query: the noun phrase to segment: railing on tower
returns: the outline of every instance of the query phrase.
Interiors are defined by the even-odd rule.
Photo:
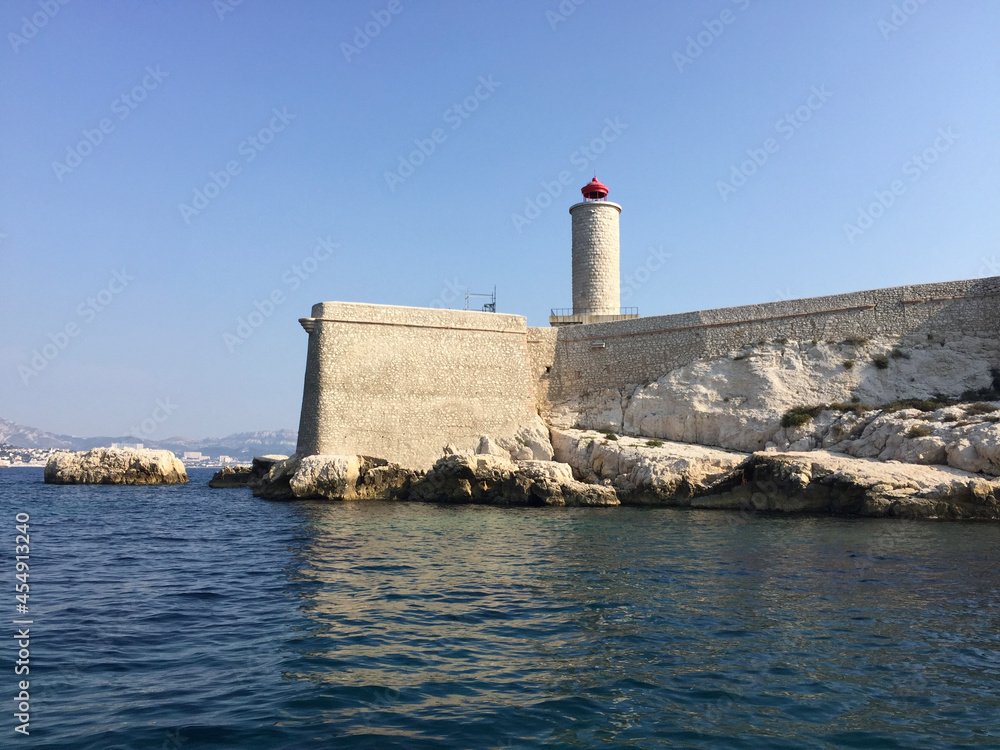
[[[556,317],[579,315],[638,315],[638,307],[621,307],[619,313],[610,313],[605,310],[600,309],[576,311],[572,308],[551,309],[551,316]]]

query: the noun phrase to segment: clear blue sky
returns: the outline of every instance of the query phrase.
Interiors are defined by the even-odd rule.
[[[650,315],[1000,273],[1000,4],[989,0],[858,0],[833,3],[712,0],[704,2],[350,2],[9,0],[0,9],[0,321],[0,416],[54,432],[120,435],[155,414],[165,417],[148,439],[297,427],[307,340],[297,321],[319,300],[343,300],[405,305],[465,305],[450,289],[498,290],[498,308],[545,326],[550,308],[570,306],[570,207],[595,171],[621,205],[622,276],[634,278],[625,302]],[[233,343],[257,303],[262,309],[242,343]],[[546,184],[560,195],[528,210]],[[881,194],[870,221],[858,217]]]

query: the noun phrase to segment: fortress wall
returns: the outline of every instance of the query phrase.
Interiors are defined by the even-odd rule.
[[[671,370],[697,360],[723,356],[755,342],[787,338],[793,340],[842,340],[849,337],[895,337],[903,344],[927,340],[927,334],[954,337],[966,336],[990,341],[1000,357],[1000,277],[984,279],[907,286],[820,297],[579,326],[560,327],[552,356],[548,398],[553,403],[570,401],[588,393],[653,382]],[[548,413],[548,402],[541,413]]]
[[[356,454],[377,456],[412,467],[425,467],[441,456],[443,446],[450,443],[460,448],[475,448],[481,436],[512,437],[520,427],[537,423],[525,317],[514,315],[335,302],[315,304],[311,318],[302,320],[310,338],[298,446],[298,454]]]
[[[529,327],[527,331],[527,346],[529,359],[530,373],[536,406],[539,413],[547,413],[549,405],[549,387],[552,380],[552,367],[554,360],[558,329],[551,327]]]

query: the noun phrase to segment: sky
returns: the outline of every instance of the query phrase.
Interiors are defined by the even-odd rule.
[[[497,292],[497,311],[525,315],[529,325],[546,325],[551,308],[571,307],[570,208],[595,172],[621,206],[622,302],[647,316],[909,284],[1000,275],[1000,7],[994,0],[846,0],[834,3],[715,0],[696,2],[321,0],[5,0],[0,12],[0,416],[40,429],[78,435],[134,435],[149,440],[297,427],[308,338],[298,323],[316,302],[334,300],[463,309],[466,293]]]

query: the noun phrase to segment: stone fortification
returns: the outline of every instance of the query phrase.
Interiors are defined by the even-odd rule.
[[[547,379],[538,381],[543,417],[562,411],[559,423],[571,427],[573,410],[582,399],[625,397],[638,386],[653,383],[676,369],[717,358],[734,357],[745,348],[776,341],[833,342],[870,338],[893,342],[903,348],[926,347],[929,340],[948,341],[956,350],[970,349],[980,359],[991,359],[1000,366],[997,323],[1000,318],[1000,277],[983,279],[898,287],[823,297],[719,309],[622,321],[559,328],[551,362],[539,361],[535,371],[547,374]]]
[[[971,471],[1000,472],[1000,430],[990,407],[980,403],[972,412],[940,404],[920,413],[878,411],[892,400],[941,398],[992,401],[1000,388],[1000,277],[887,289],[614,322],[547,328],[528,328],[521,316],[334,302],[317,304],[302,324],[309,333],[309,350],[297,455],[372,456],[415,469],[427,469],[446,452],[477,450],[509,460],[551,459],[552,451],[544,421],[555,429],[584,428],[747,451],[829,449],[860,458],[946,464]],[[784,414],[801,406],[816,412],[807,424],[785,425]],[[840,405],[820,414],[819,405]]]
[[[524,316],[337,302],[315,304],[311,317],[300,321],[310,335],[297,455],[325,454],[374,456],[414,468],[428,468],[441,456],[444,446],[474,450],[483,435],[528,446],[545,442],[536,458],[551,458],[547,434],[536,412]]]

